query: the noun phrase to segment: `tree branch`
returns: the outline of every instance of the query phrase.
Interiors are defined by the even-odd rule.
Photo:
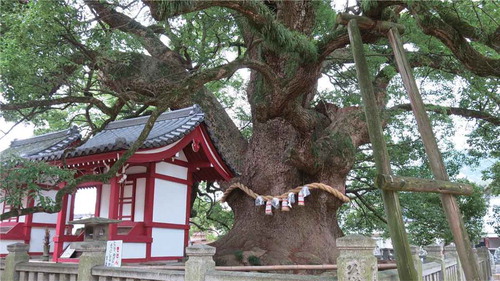
[[[186,68],[187,64],[181,56],[166,46],[157,36],[154,29],[146,27],[133,19],[121,13],[115,11],[110,4],[95,0],[85,0],[86,4],[99,15],[100,19],[113,28],[120,30],[127,33],[132,34],[142,39],[142,44],[147,51],[154,57],[179,67]]]
[[[102,112],[109,115],[113,115],[113,109],[108,107],[100,100],[93,97],[77,96],[69,96],[55,99],[47,100],[33,100],[28,102],[20,103],[12,103],[8,104],[0,103],[0,110],[16,110],[30,108],[43,107],[66,104],[71,103],[92,104],[99,108]]]
[[[448,115],[455,115],[463,117],[483,120],[491,123],[496,126],[500,125],[500,118],[485,112],[474,110],[456,107],[448,107],[431,104],[426,104],[425,107],[427,111]],[[410,104],[400,104],[387,109],[388,111],[399,110],[411,111],[412,109]]]
[[[358,200],[360,202],[369,210],[381,221],[386,224],[387,224],[387,220],[379,214],[378,213],[369,203],[365,201],[359,193],[355,191],[353,191],[352,194],[354,194]]]
[[[168,18],[216,6],[230,9],[236,11],[248,21],[250,27],[254,29],[261,34],[266,43],[281,52],[297,52],[301,54],[301,58],[305,61],[312,62],[317,60],[318,54],[316,46],[311,39],[299,32],[293,31],[288,28],[283,24],[275,19],[275,16],[263,2],[259,1],[188,1],[184,2],[172,1],[163,1],[143,0],[144,3],[150,7],[151,13],[156,20],[164,20]]]
[[[452,53],[462,62],[464,66],[477,75],[486,77],[487,76],[493,76],[500,77],[500,59],[495,59],[485,56],[473,48],[463,35],[458,32],[454,27],[441,19],[433,15],[426,3],[422,2],[415,2],[408,7],[425,34],[430,35],[438,39],[451,50]]]
[[[271,67],[261,62],[245,59],[237,59],[229,63],[208,69],[197,72],[188,77],[180,83],[181,87],[188,91],[198,90],[204,86],[208,82],[218,80],[232,76],[237,70],[244,68],[249,68],[257,71],[262,74],[265,79],[269,81],[269,84],[272,88],[273,93],[277,93],[281,91],[280,86],[280,77],[275,73]]]
[[[436,9],[440,17],[451,26],[453,26],[460,34],[469,39],[473,41],[481,43],[493,49],[498,53],[500,53],[500,37],[494,33],[490,34],[484,34],[485,32],[483,29],[477,28],[462,20],[457,14],[452,11],[455,9]],[[471,2],[471,6],[475,4]]]

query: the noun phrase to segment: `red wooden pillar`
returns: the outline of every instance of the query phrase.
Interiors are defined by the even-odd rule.
[[[152,224],[153,220],[154,198],[155,179],[156,167],[156,163],[149,163],[147,179],[146,180],[145,198],[144,221],[146,229],[147,237],[152,238]],[[152,240],[151,242],[147,242],[146,249],[146,259],[151,259],[151,254]]]
[[[110,194],[109,215],[109,219],[118,219],[119,196],[120,183],[119,185],[117,177],[114,177],[110,179]],[[109,229],[109,239],[114,239],[114,237],[117,233],[117,224],[110,224]]]
[[[24,243],[26,244],[30,244],[31,236],[31,232],[33,221],[33,214],[27,214],[29,215],[25,215],[24,227],[23,232],[25,238]],[[34,207],[35,203],[35,199],[30,195],[27,200],[27,207]]]
[[[53,261],[57,262],[64,249],[64,240],[66,224],[67,211],[68,207],[68,194],[67,194],[63,196],[61,207],[61,211],[58,214],[56,225],[56,232],[54,237],[53,238],[54,244]]]
[[[187,194],[186,199],[186,218],[185,225],[187,226],[185,230],[184,253],[185,254],[186,247],[189,246],[189,238],[190,224],[191,204],[191,195],[193,183],[193,174],[195,170],[191,165],[188,169],[187,181],[188,179],[186,194]]]

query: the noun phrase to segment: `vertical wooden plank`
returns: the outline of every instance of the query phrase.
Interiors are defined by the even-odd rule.
[[[438,180],[448,181],[449,179],[446,169],[433,132],[429,118],[425,110],[424,104],[413,76],[411,68],[408,63],[398,31],[392,28],[388,33],[389,40],[394,51],[395,59],[405,87],[409,95],[411,104],[424,145],[434,177]],[[453,235],[459,257],[467,280],[481,280],[479,270],[478,262],[472,250],[472,246],[467,233],[455,196],[448,194],[442,194],[441,197],[443,208]]]
[[[349,37],[356,67],[358,81],[363,99],[365,113],[377,171],[380,174],[391,174],[390,163],[385,141],[382,130],[382,126],[376,102],[368,68],[364,54],[362,40],[356,20],[351,20],[348,24]],[[417,273],[412,258],[409,244],[402,217],[402,213],[397,192],[385,190],[381,190],[390,233],[392,241],[397,258],[398,275],[400,280],[418,280]]]

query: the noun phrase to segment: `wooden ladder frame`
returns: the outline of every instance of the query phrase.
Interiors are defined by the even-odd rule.
[[[402,28],[396,24],[387,22],[377,25],[384,27],[393,50],[399,72],[409,96],[412,109],[417,121],[418,127],[435,180],[403,177],[399,177],[392,175],[389,156],[383,134],[379,111],[363,49],[363,45],[357,21],[356,16],[339,15],[340,23],[347,23],[350,41],[356,68],[370,138],[372,145],[376,168],[378,175],[376,182],[381,191],[391,237],[396,256],[397,267],[400,280],[421,280],[422,276],[418,276],[413,262],[407,235],[402,217],[402,213],[398,195],[398,191],[411,191],[440,193],[443,208],[452,232],[462,267],[467,280],[480,280],[478,261],[474,253],[454,194],[467,195],[472,194],[472,187],[468,185],[449,182],[449,178],[433,132],[432,127],[403,48],[398,29]],[[359,16],[359,20],[367,20]]]

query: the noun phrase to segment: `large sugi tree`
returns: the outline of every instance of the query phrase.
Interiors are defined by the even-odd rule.
[[[362,1],[351,7],[342,1],[229,1],[89,0],[33,1],[1,1],[1,116],[10,121],[32,121],[40,130],[65,128],[72,123],[88,129],[89,135],[95,134],[112,120],[150,114],[156,116],[163,111],[200,104],[224,156],[240,175],[235,179],[261,194],[280,194],[294,187],[308,183],[323,182],[345,193],[347,185],[352,186],[351,194],[361,198],[365,188],[359,184],[369,172],[357,177],[352,173],[370,169],[369,139],[351,56],[347,29],[336,21],[337,14],[343,11],[372,19],[396,22],[405,26],[404,41],[430,112],[445,131],[453,129],[451,116],[460,116],[470,121],[470,142],[474,144],[476,155],[498,157],[500,50],[500,6],[494,1]],[[336,214],[342,202],[325,192],[312,192],[304,207],[266,217],[262,208],[255,207],[252,199],[239,191],[234,191],[227,200],[234,213],[234,224],[230,232],[216,243],[219,256],[231,255],[236,251],[258,251],[263,263],[316,262],[334,262],[336,255],[335,239],[342,235]],[[377,100],[395,148],[402,149],[400,162],[425,167],[415,132],[408,117],[409,106],[399,79],[385,34],[372,30],[362,30]],[[404,175],[407,171],[403,165],[397,169]]]

